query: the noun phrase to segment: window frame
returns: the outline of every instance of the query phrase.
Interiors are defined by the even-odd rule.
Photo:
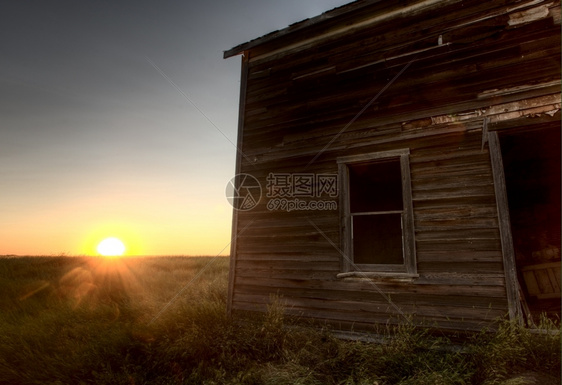
[[[409,158],[410,152],[408,148],[402,149],[338,157],[337,159],[340,185],[340,217],[343,258],[342,265],[343,272],[342,277],[355,276],[380,277],[417,277],[417,267],[415,245],[412,193]],[[350,211],[350,186],[349,165],[388,160],[393,159],[399,159],[400,163],[402,190],[403,210],[401,215],[402,221],[403,254],[404,264],[357,264],[353,263],[352,215]]]

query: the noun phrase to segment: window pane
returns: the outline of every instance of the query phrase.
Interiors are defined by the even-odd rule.
[[[395,158],[382,161],[349,165],[350,193],[350,207],[351,213],[366,212],[389,211],[403,210],[401,173],[400,158]]]
[[[360,215],[352,217],[353,223],[353,255],[355,264],[404,264],[403,251],[401,214],[382,214],[380,215]]]

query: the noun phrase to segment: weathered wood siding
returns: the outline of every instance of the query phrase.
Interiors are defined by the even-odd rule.
[[[338,174],[336,157],[370,152],[409,148],[413,201],[418,278],[407,282],[387,280],[337,279],[342,270],[340,211],[268,211],[265,196],[254,210],[238,212],[230,300],[232,309],[250,310],[263,309],[274,293],[282,296],[290,312],[351,325],[398,322],[403,315],[413,315],[416,322],[457,329],[477,329],[508,311],[494,184],[484,125],[489,130],[560,121],[560,3],[556,1],[461,1],[426,12],[414,12],[339,33],[302,45],[294,44],[312,37],[322,28],[288,34],[246,51],[248,60],[242,136],[241,172],[255,176],[265,188],[268,173],[297,173]],[[379,3],[328,21],[325,30],[341,24],[367,20],[369,14],[384,14],[383,4]]]

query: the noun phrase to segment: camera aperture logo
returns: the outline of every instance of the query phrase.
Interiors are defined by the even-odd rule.
[[[270,211],[283,211],[287,212],[298,211],[338,210],[338,204],[337,199],[338,191],[337,174],[289,173],[269,173],[266,179],[267,196],[266,208]],[[262,188],[260,183],[254,176],[247,174],[238,174],[228,183],[226,192],[228,201],[236,210],[247,211],[256,207],[262,198]],[[327,199],[316,199],[318,198],[329,198]]]
[[[256,207],[261,199],[262,188],[258,180],[253,176],[249,174],[238,174],[228,182],[226,189],[226,195],[227,199],[234,209],[242,211],[247,211]]]

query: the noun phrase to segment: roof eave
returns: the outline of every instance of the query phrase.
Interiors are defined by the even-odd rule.
[[[320,37],[332,36],[343,31],[347,31],[399,17],[409,14],[425,11],[432,8],[454,3],[462,3],[463,0],[412,0],[406,5],[402,5],[392,2],[391,7],[381,12],[366,19],[339,25],[330,25],[329,21],[336,18],[341,21],[340,17],[353,12],[357,15],[362,9],[380,3],[384,5],[384,0],[359,0],[354,2],[334,9],[326,12],[316,17],[301,21],[281,30],[273,32],[261,37],[235,47],[229,50],[224,52],[224,59],[240,54],[264,44],[269,43],[274,40],[292,35],[307,29],[308,38],[301,41],[300,45],[305,44],[302,42],[311,42],[316,40]],[[283,48],[277,48],[271,52],[278,52],[282,51],[288,47],[296,47],[289,43]],[[267,54],[261,53],[262,57]]]
[[[341,6],[325,12],[318,16],[300,21],[280,30],[275,31],[250,41],[236,46],[228,50],[224,51],[223,58],[225,59],[242,54],[246,51],[275,39],[289,35],[311,27],[343,14],[357,10],[369,5],[380,2],[382,0],[359,0],[352,3]]]

